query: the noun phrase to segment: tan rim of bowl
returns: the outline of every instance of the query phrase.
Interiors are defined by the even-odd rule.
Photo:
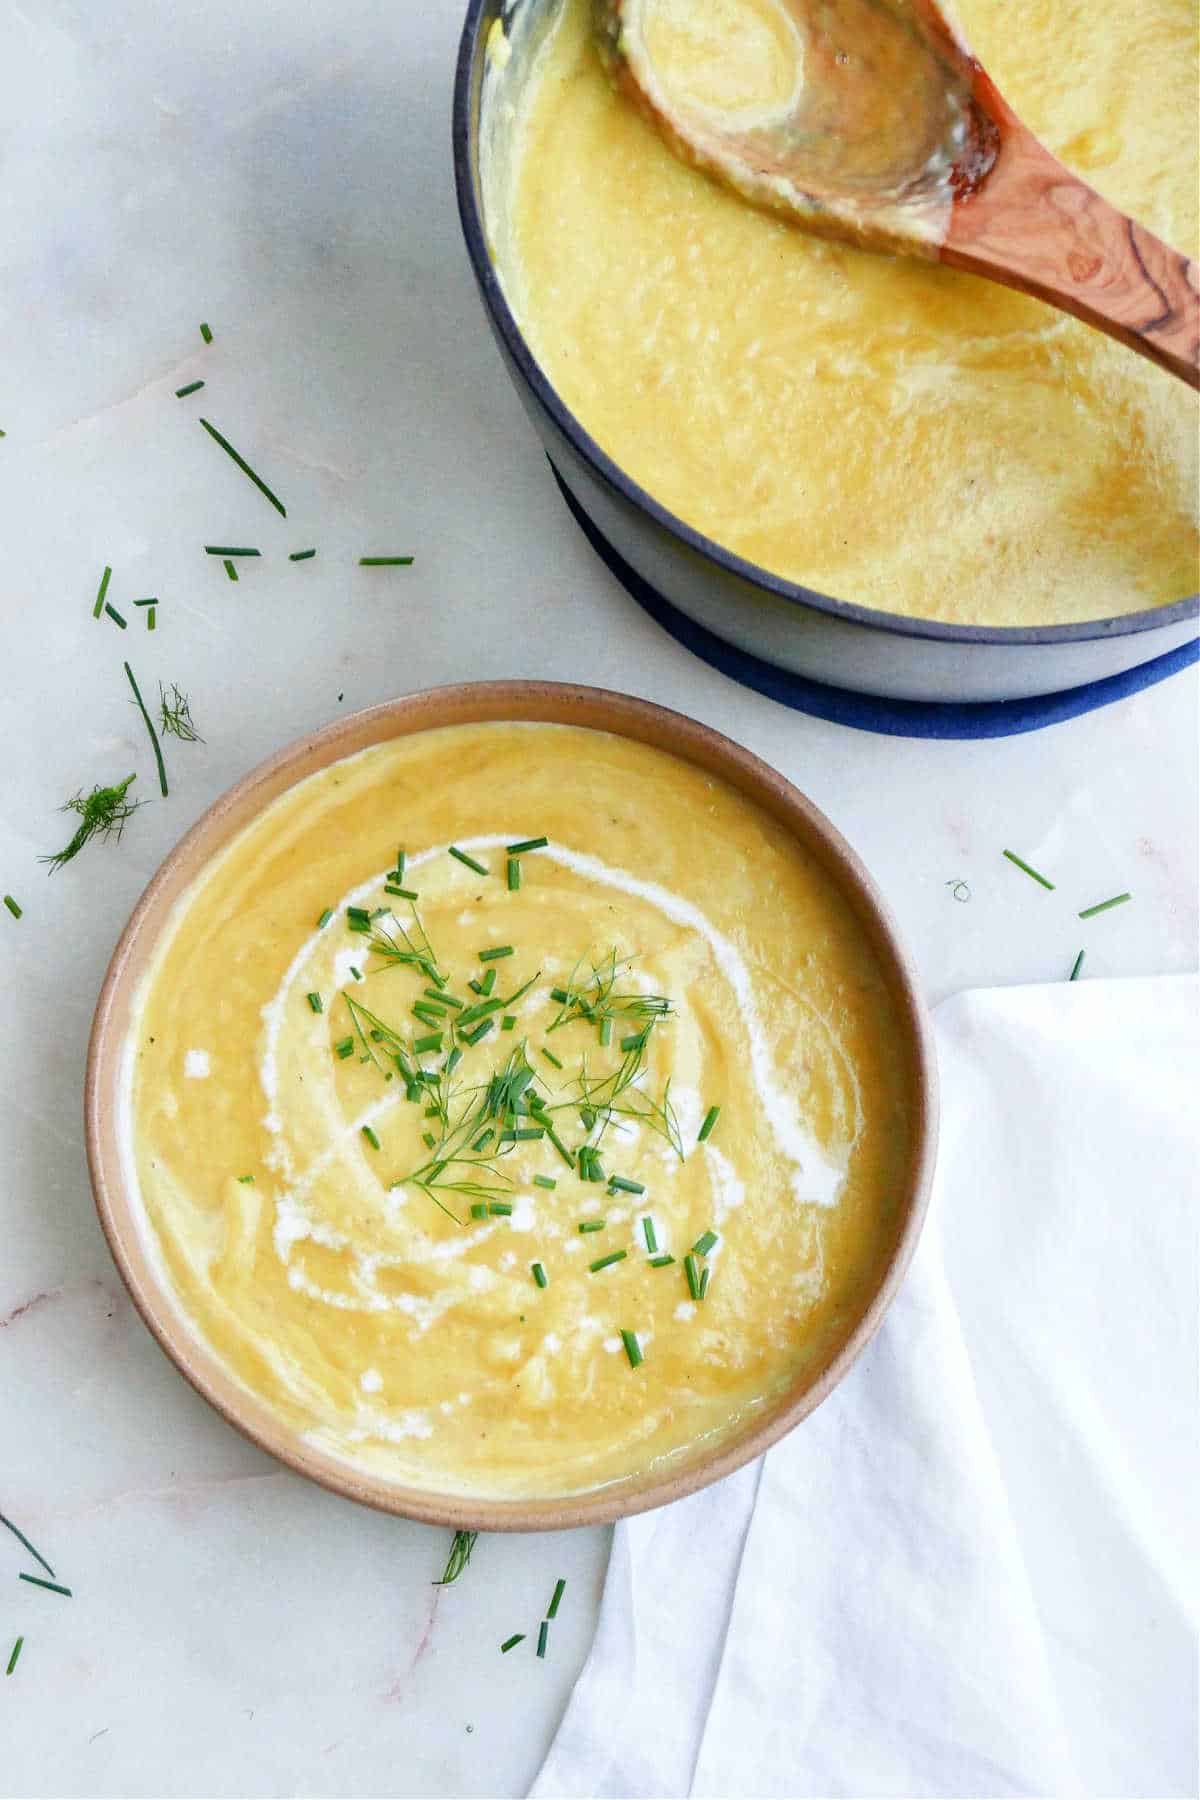
[[[166,859],[138,902],[111,958],[92,1028],[85,1084],[85,1133],[90,1174],[102,1229],[135,1305],[162,1348],[196,1389],[235,1427],[290,1468],[351,1499],[428,1523],[489,1531],[535,1531],[602,1523],[675,1500],[732,1472],[762,1453],[824,1400],[872,1339],[911,1259],[923,1222],[933,1169],[937,1123],[937,1082],[931,1031],[916,976],[885,904],[857,857],[820,812],[775,771],[724,736],[682,715],[618,693],[554,683],[507,681],[453,686],[414,694],[347,717],[286,748],[247,775],[209,809]],[[835,878],[873,946],[898,1010],[914,1072],[916,1118],[911,1161],[904,1177],[895,1243],[872,1298],[860,1318],[830,1358],[739,1434],[658,1470],[579,1495],[503,1500],[402,1486],[361,1470],[307,1444],[234,1379],[186,1323],[149,1259],[119,1156],[117,1128],[122,1052],[136,989],[176,903],[212,857],[282,792],[338,759],[400,736],[447,725],[506,720],[561,723],[623,735],[696,764],[743,793],[786,827]]]

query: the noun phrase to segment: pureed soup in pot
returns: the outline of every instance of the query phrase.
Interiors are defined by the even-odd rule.
[[[289,789],[229,844],[178,902],[139,988],[124,1052],[119,1128],[126,1174],[152,1255],[192,1332],[300,1438],[377,1476],[444,1492],[504,1497],[569,1495],[660,1467],[723,1437],[828,1363],[872,1302],[904,1221],[919,1099],[910,1037],[865,931],[834,876],[753,801],[687,761],[621,737],[573,726],[488,723],[421,731],[336,762]]]
[[[623,470],[681,519],[765,570],[843,599],[931,620],[1023,626],[1104,618],[1171,602],[1196,590],[1199,497],[1196,396],[1177,380],[1091,329],[1029,298],[934,264],[882,256],[813,237],[752,207],[680,161],[608,82],[592,37],[590,0],[527,0],[514,14],[512,45],[495,26],[484,93],[481,163],[489,238],[506,293],[533,351],[564,403]],[[1176,247],[1197,255],[1196,50],[1192,0],[1074,6],[1063,0],[962,0],[955,10],[972,46],[1019,114],[1073,170]],[[679,0],[645,0],[646,28],[683,60],[689,83],[711,101],[769,96],[778,0],[729,0],[701,9]]]

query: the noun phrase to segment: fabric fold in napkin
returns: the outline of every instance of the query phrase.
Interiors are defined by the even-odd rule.
[[[908,1278],[873,1346],[830,1399],[760,1463],[677,1505],[617,1526],[596,1640],[533,1792],[536,1796],[1190,1795],[1195,1793],[1197,1644],[1196,1219],[1200,983],[1177,977],[970,992],[943,1003],[935,1016],[942,1081],[942,1149],[930,1220]]]

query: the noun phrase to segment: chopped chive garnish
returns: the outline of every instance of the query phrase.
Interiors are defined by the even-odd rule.
[[[599,1033],[599,1041],[602,1047],[606,1047],[611,1044],[612,1032],[612,1018],[606,1015],[600,1022]]]
[[[175,397],[180,398],[187,397],[203,388],[206,383],[202,380],[198,380],[186,385],[175,391]]]
[[[370,1125],[364,1125],[361,1129],[362,1135],[374,1150],[378,1151],[381,1147],[379,1137]]]
[[[669,1254],[662,1254],[654,1257],[650,1259],[648,1266],[654,1268],[660,1268],[675,1264],[675,1258]]]
[[[500,1647],[501,1653],[505,1654],[512,1650],[515,1646],[524,1640],[526,1634],[522,1633],[516,1633],[511,1636],[502,1643]]]
[[[572,996],[567,990],[557,987],[551,988],[551,998],[557,1003],[561,1005],[566,1005],[572,1003]]]
[[[132,604],[136,607],[154,607],[158,602],[157,597],[147,597],[134,600]]]
[[[711,1272],[710,1268],[706,1266],[701,1273],[697,1298],[703,1302],[707,1292]]]
[[[578,1229],[581,1234],[593,1233],[605,1229],[607,1221],[601,1217],[582,1221],[578,1224]]]
[[[533,1177],[533,1181],[534,1185],[547,1190],[553,1190],[557,1188],[557,1183],[555,1179],[540,1174]]]
[[[718,1240],[718,1235],[710,1229],[704,1232],[692,1246],[693,1253],[699,1256],[707,1256],[710,1250],[714,1247]]]
[[[0,1525],[7,1529],[24,1547],[47,1573],[52,1579],[55,1575],[55,1571],[48,1562],[15,1524],[0,1512]]]
[[[507,1032],[514,1030],[517,1023],[516,1015],[509,1014],[503,1016],[501,1020],[501,1030]]]
[[[539,1658],[545,1658],[548,1637],[548,1624],[545,1620],[540,1623],[536,1653]]]
[[[1123,892],[1104,901],[1091,906],[1079,912],[1077,916],[1082,920],[1089,919],[1099,914],[1128,902],[1132,897],[1130,892]]]
[[[643,1232],[647,1251],[652,1256],[657,1253],[658,1247],[655,1228],[653,1220],[647,1215],[643,1220]]]
[[[644,1360],[637,1334],[629,1330],[622,1329],[620,1333],[629,1363],[632,1368],[637,1368]]]
[[[317,920],[317,929],[323,929],[332,919],[334,915],[332,908],[325,908]]]
[[[589,1272],[598,1272],[625,1259],[627,1254],[626,1250],[619,1250],[610,1253],[589,1264]]]
[[[154,631],[156,628],[156,615],[157,607],[152,605],[149,608],[146,615],[147,623],[147,631]]]
[[[497,973],[494,967],[489,967],[483,977],[480,992],[485,996],[489,996],[496,985]],[[501,1003],[497,1001],[497,1006]]]
[[[201,322],[199,327],[202,338],[206,344],[210,344],[213,340],[213,334],[209,325],[207,322]]]
[[[468,1033],[464,1033],[464,1042],[472,1047],[495,1028],[495,1021],[493,1017],[483,1021]]]
[[[478,1220],[486,1219],[488,1215],[488,1208],[486,1203],[476,1202],[471,1205],[470,1209],[470,1213],[472,1217]]]
[[[251,1185],[255,1183],[255,1178],[253,1174],[243,1174],[236,1178],[239,1184],[247,1185]]]
[[[506,878],[508,891],[513,892],[519,890],[521,885],[521,865],[517,858],[509,856],[507,860],[506,871]]]
[[[493,962],[514,955],[514,948],[510,944],[478,951],[478,960],[484,963]]]
[[[608,1184],[610,1189],[636,1195],[644,1194],[646,1190],[643,1184],[617,1175],[610,1175]]]
[[[363,981],[363,976],[361,970],[356,966],[351,966],[350,971],[352,978],[356,981]]]
[[[511,1129],[502,1131],[500,1141],[505,1142],[540,1141],[545,1137],[545,1129],[541,1127],[535,1128],[527,1128]]]
[[[112,570],[110,566],[106,566],[103,571],[93,611],[93,618],[97,619],[101,617],[105,604],[108,587],[112,576]]]
[[[208,421],[202,417],[199,421],[207,432],[226,452],[235,463],[248,477],[282,516],[286,517],[286,509],[279,499],[222,434]]]
[[[490,1202],[488,1209],[490,1214],[494,1216],[511,1216],[513,1212],[513,1205],[509,1202]]]
[[[225,559],[223,566],[229,580],[236,583],[239,579],[235,563],[230,559]]]
[[[551,1601],[546,1614],[547,1620],[553,1620],[556,1616],[566,1585],[566,1578],[559,1578],[556,1583]]]
[[[18,1579],[47,1590],[68,1597],[72,1597],[72,1590],[64,1585],[35,1576],[22,1571],[19,1574]]]
[[[141,712],[149,734],[157,766],[162,797],[167,797],[168,793],[167,777],[158,737],[149,714],[146,709],[137,683],[129,664],[125,662],[123,666],[133,692],[137,706]]]
[[[626,1036],[620,1040],[619,1046],[623,1053],[638,1049],[644,1046],[645,1040],[645,1032],[638,1032]]]
[[[557,1069],[562,1070],[564,1066],[562,1062],[558,1059],[556,1055],[544,1046],[541,1046],[541,1054]]]
[[[421,1023],[431,1027],[441,1027],[446,1015],[443,1009],[433,1007],[429,1002],[416,1002],[410,1010]]]
[[[573,1153],[565,1146],[553,1127],[547,1126],[546,1136],[562,1159],[569,1167],[574,1168],[575,1164]]]
[[[6,1676],[12,1676],[19,1660],[24,1642],[24,1636],[20,1635],[15,1640],[6,1669]]]
[[[446,1007],[459,1011],[464,1009],[465,1003],[461,1000],[446,993],[442,988],[424,990],[425,997],[432,1001],[436,1001]]]
[[[518,857],[522,855],[548,846],[549,841],[546,836],[524,840],[507,846],[507,855],[511,857]]]
[[[1005,849],[1003,853],[1004,857],[1045,888],[1054,892],[1055,884],[1049,880],[1012,851]]]
[[[491,1143],[495,1136],[494,1130],[487,1129],[473,1142],[471,1147],[474,1153],[484,1149]]]
[[[315,548],[310,548],[297,552],[289,553],[289,559],[295,562],[312,559],[316,554]]]
[[[718,1120],[720,1113],[720,1106],[714,1105],[708,1111],[698,1133],[698,1142],[705,1142],[711,1134]]]
[[[334,1047],[335,1053],[339,1058],[344,1060],[352,1054],[353,1050],[353,1037],[346,1037],[338,1042]]]
[[[432,1132],[427,1131],[422,1134],[422,1140],[428,1149],[433,1150],[436,1146],[437,1141]]]
[[[459,1047],[455,1046],[448,1055],[444,1066],[446,1075],[452,1075],[461,1061],[464,1054]]]
[[[319,993],[310,991],[307,995],[307,999],[311,1009],[314,1014],[319,1014],[323,1012],[323,1002]]]
[[[261,557],[261,552],[258,548],[246,547],[205,545],[205,553],[211,556],[223,558],[252,557]]]
[[[690,1293],[693,1300],[698,1300],[700,1296],[700,1284],[698,1264],[694,1253],[689,1252],[684,1259],[684,1265],[686,1277]]]
[[[458,861],[478,874],[485,876],[489,873],[487,868],[455,845],[450,845],[449,854]]]
[[[412,1046],[415,1053],[420,1054],[427,1052],[440,1052],[443,1047],[443,1032],[431,1032],[414,1041]]]
[[[2,902],[15,919],[20,919],[23,914],[23,909],[11,894],[5,894]]]
[[[358,558],[359,566],[368,567],[408,566],[413,563],[413,555],[393,556],[363,557]]]
[[[104,609],[105,614],[110,617],[117,626],[122,629],[127,629],[127,622],[124,618],[111,604],[106,602]]]
[[[547,1288],[548,1283],[548,1279],[543,1265],[539,1262],[535,1262],[531,1266],[532,1275],[536,1285],[541,1289]]]
[[[1085,952],[1082,948],[1078,954],[1072,967],[1069,978],[1072,982],[1077,980],[1080,974],[1085,957]]]
[[[391,883],[387,883],[384,890],[388,895],[415,902],[419,897],[417,891],[405,888]]]

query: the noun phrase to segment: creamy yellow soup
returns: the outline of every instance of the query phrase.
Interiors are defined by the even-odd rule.
[[[1081,621],[1153,607],[1195,592],[1200,539],[1196,396],[1180,382],[1099,334],[1029,298],[934,264],[886,257],[815,238],[754,208],[679,160],[607,80],[591,34],[589,0],[526,3],[512,57],[492,59],[485,113],[483,172],[489,232],[505,289],[533,349],[566,405],[623,469],[681,519],[762,568],[837,597],[922,618],[997,625]],[[962,0],[955,9],[970,42],[1018,112],[1071,168],[1178,248],[1197,256],[1196,17],[1193,1]],[[746,68],[720,61],[703,32],[690,34],[688,82],[711,105],[729,68],[731,106],[768,95],[771,43],[761,23],[746,34]],[[665,31],[681,9],[662,0],[642,10]],[[731,0],[712,15],[722,30]]]
[[[141,988],[128,1044],[122,1141],[150,1244],[188,1322],[234,1376],[312,1444],[384,1477],[446,1491],[508,1496],[566,1494],[618,1481],[729,1431],[829,1357],[860,1317],[895,1241],[912,1147],[914,1078],[888,990],[864,933],[832,878],[767,814],[690,763],[612,735],[558,726],[490,724],[418,733],[337,763],[288,791],[237,837],[179,903]],[[549,844],[509,859],[506,845],[545,836]]]

